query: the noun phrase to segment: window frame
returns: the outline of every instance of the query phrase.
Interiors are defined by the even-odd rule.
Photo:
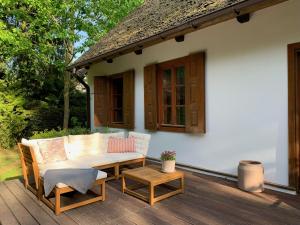
[[[100,127],[107,126],[116,128],[127,129],[131,130],[134,129],[134,112],[135,108],[134,106],[135,84],[135,73],[134,68],[126,71],[114,74],[109,75],[95,76],[94,79],[94,127]],[[116,76],[123,77],[122,107],[123,114],[122,123],[112,123],[112,100],[111,89],[112,79],[117,78]]]
[[[125,125],[124,118],[124,74],[122,73],[117,73],[119,74],[114,74],[109,76],[108,78],[109,86],[109,113],[108,111],[109,117],[109,126],[113,127],[114,128],[123,128],[124,123]],[[114,95],[113,90],[114,90],[113,85],[113,80],[117,80],[115,79],[122,79],[122,109],[121,107],[122,113],[122,122],[115,122],[113,121],[114,115],[114,103],[113,99]]]
[[[157,79],[157,104],[158,112],[157,117],[158,121],[157,122],[158,126],[157,129],[162,131],[185,132],[186,132],[186,127],[185,123],[182,125],[164,124],[163,122],[164,118],[163,101],[163,85],[162,83],[163,79],[162,79],[164,71],[169,69],[173,72],[171,72],[172,104],[172,117],[173,123],[175,119],[176,121],[176,79],[173,78],[176,77],[176,68],[182,67],[183,65],[184,69],[184,81],[185,79],[184,87],[186,87],[187,78],[186,80],[186,78],[189,71],[189,63],[188,56],[184,56],[186,57],[183,57],[171,60],[157,64],[157,75],[156,73]],[[186,120],[186,101],[184,105],[185,115],[185,122]],[[186,91],[185,93],[185,99],[186,97]]]

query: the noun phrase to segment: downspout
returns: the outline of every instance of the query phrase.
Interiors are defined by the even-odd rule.
[[[90,110],[90,88],[88,84],[78,75],[76,74],[76,70],[74,67],[72,74],[76,79],[77,81],[83,85],[86,90],[86,104],[87,102],[86,106],[87,108],[86,107],[87,113],[87,129],[90,129],[91,127]]]

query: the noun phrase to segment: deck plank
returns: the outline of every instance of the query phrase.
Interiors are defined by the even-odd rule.
[[[0,197],[0,224],[3,225],[17,225],[19,224],[17,220],[6,204],[1,196]]]
[[[12,181],[7,181],[4,183],[8,189],[9,190],[13,193],[18,200],[31,214],[37,221],[40,224],[53,225],[57,225],[58,223],[52,218],[35,202],[19,188],[14,180],[10,180]]]
[[[131,212],[136,212],[145,207],[149,207],[147,203],[142,202],[135,198],[131,199],[131,196],[126,195],[121,192],[110,185],[111,183],[110,181],[108,186],[107,184],[107,196],[105,202],[97,202],[93,204],[87,205],[77,209],[72,210],[65,212],[69,216],[76,220],[77,223],[82,224],[104,224],[117,223],[117,221],[123,221],[123,217],[126,222],[133,223],[125,219],[125,215]]]
[[[35,195],[28,190],[25,189],[22,183],[18,180],[13,180],[18,187],[19,189],[23,191],[24,195],[28,195],[26,196],[30,197],[31,201],[36,203],[41,208],[39,209],[44,211],[57,223],[63,225],[78,225],[73,219],[64,214],[60,214],[59,216],[56,216],[51,209],[48,208],[45,204],[40,201],[38,201]]]
[[[266,193],[250,193],[244,192],[232,186],[222,184],[205,180],[201,181],[208,183],[205,185],[199,185],[199,179],[194,180],[190,178],[187,185],[192,187],[186,195],[182,198],[182,202],[190,203],[194,201],[197,202],[206,202],[205,205],[208,209],[216,208],[226,215],[226,218],[240,218],[239,222],[244,220],[256,224],[264,224],[269,221],[269,223],[276,223],[285,224],[287,218],[296,224],[300,224],[300,217],[299,210],[289,206],[283,203],[275,206],[277,199],[271,199]],[[200,192],[204,195],[199,195]],[[232,207],[236,210],[231,210]]]
[[[98,202],[68,211],[63,213],[59,216],[55,216],[53,212],[42,203],[38,201],[32,193],[24,189],[23,185],[17,180],[1,183],[0,190],[0,206],[5,204],[7,213],[12,219],[12,224],[16,224],[20,219],[16,216],[21,209],[21,214],[27,213],[31,216],[35,217],[36,221],[41,222],[41,218],[32,212],[34,210],[41,210],[45,213],[58,224],[71,225],[77,224],[82,225],[148,225],[219,225],[284,225],[296,225],[300,224],[300,195],[295,196],[267,190],[263,193],[247,193],[237,189],[235,183],[218,178],[214,178],[204,175],[197,175],[187,172],[186,177],[185,193],[177,195],[157,203],[151,208],[148,204],[127,194],[123,194],[120,189],[121,185],[121,181],[109,181],[107,184],[107,198],[105,202]],[[21,205],[32,201],[35,206],[25,207]],[[8,196],[6,192],[11,193]],[[13,206],[15,204],[20,206]]]
[[[7,188],[4,183],[0,183],[0,194],[4,201],[5,201],[7,205],[14,214],[15,217],[21,225],[34,225],[38,224],[34,217],[27,211],[24,207]]]

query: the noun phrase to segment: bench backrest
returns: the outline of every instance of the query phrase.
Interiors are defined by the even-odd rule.
[[[25,144],[18,143],[18,145],[20,156],[22,166],[22,170],[24,179],[24,184],[26,188],[30,187],[36,190],[35,191],[39,190],[38,189],[39,179],[39,170],[37,162],[32,147],[24,145]],[[32,186],[32,181],[31,183],[32,177],[34,180],[34,186]]]

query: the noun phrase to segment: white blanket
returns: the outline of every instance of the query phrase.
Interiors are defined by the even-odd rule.
[[[97,177],[98,171],[98,170],[91,168],[89,169],[59,169],[47,170],[44,175],[44,186],[45,196],[48,196],[56,185],[59,183],[62,183],[73,188],[83,194],[84,194],[88,191],[87,190],[91,188]]]

